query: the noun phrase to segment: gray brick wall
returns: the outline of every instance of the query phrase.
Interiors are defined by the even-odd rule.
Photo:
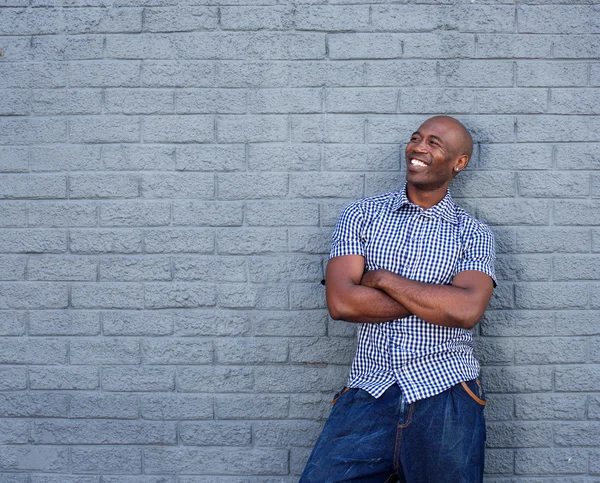
[[[295,483],[328,412],[332,394],[343,385],[355,346],[355,326],[327,318],[321,281],[333,224],[343,206],[351,200],[396,189],[402,184],[402,147],[415,127],[432,113],[457,115],[473,132],[477,145],[470,167],[454,182],[453,193],[459,203],[492,226],[497,238],[499,284],[487,314],[474,331],[488,395],[487,483],[592,482],[600,478],[600,11],[597,0],[403,1],[346,0],[287,2],[272,0],[0,0],[0,363],[0,483]]]

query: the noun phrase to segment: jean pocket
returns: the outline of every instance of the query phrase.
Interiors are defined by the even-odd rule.
[[[335,394],[333,399],[332,401],[332,405],[334,405],[341,396],[351,388],[347,386],[344,386],[342,390]]]
[[[475,379],[470,381],[463,381],[459,383],[463,391],[472,399],[482,406],[485,406],[487,403],[485,393],[479,379]]]

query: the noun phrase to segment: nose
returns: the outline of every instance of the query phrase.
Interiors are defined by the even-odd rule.
[[[412,147],[412,150],[416,152],[420,152],[422,153],[426,152],[426,144],[424,139],[422,139]]]

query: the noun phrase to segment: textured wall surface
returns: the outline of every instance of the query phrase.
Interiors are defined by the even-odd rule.
[[[597,482],[600,475],[600,6],[597,1],[444,1],[387,3],[379,0],[285,1],[265,0],[0,0],[0,459],[0,483],[200,483],[295,482],[328,413],[332,394],[344,384],[355,346],[355,326],[328,319],[321,280],[333,226],[342,206],[355,199],[396,189],[402,185],[403,145],[419,123],[433,113],[453,113],[473,131],[478,146],[470,167],[453,182],[454,199],[493,227],[497,239],[499,285],[487,314],[475,330],[488,400],[487,483]]]

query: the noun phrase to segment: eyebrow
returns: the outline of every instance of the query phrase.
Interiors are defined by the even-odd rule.
[[[429,137],[437,140],[441,143],[443,144],[443,140],[439,137],[435,135],[430,135]],[[411,137],[417,134],[421,136],[423,135],[418,131],[415,131],[411,136]]]

